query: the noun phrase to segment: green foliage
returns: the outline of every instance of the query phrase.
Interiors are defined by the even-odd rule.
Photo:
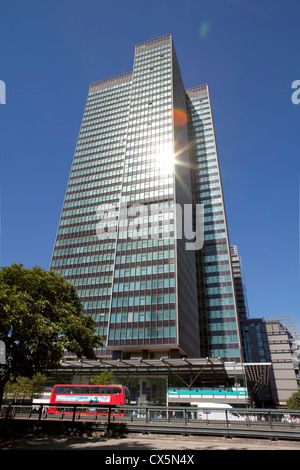
[[[91,378],[90,380],[91,384],[96,385],[110,385],[115,383],[112,371],[107,371],[103,372],[99,375]]]
[[[5,342],[7,363],[4,367],[0,379],[5,383],[11,374],[15,376],[20,375],[31,378],[36,372],[43,372],[50,368],[56,368],[65,351],[71,352],[78,357],[93,358],[95,348],[101,346],[101,338],[95,335],[94,321],[91,317],[83,315],[83,308],[74,286],[66,281],[63,277],[53,272],[48,272],[39,267],[27,269],[20,265],[14,264],[10,267],[3,267],[0,272],[0,340]]]
[[[4,391],[4,397],[14,399],[12,400],[29,398],[31,400],[34,398],[39,398],[42,396],[44,388],[46,384],[47,378],[43,374],[37,373],[31,378],[19,376],[15,377],[11,377],[5,386]]]
[[[294,392],[290,398],[286,401],[287,408],[289,409],[300,410],[300,392]]]

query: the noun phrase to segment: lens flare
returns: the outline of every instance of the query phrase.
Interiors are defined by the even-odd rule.
[[[166,149],[161,152],[159,156],[160,166],[167,171],[173,170],[172,169],[174,165],[174,154],[172,150],[168,149]]]
[[[187,117],[184,111],[178,109],[174,109],[173,113],[174,123],[176,127],[183,127],[187,122]]]
[[[200,28],[199,35],[200,39],[205,39],[207,36],[210,29],[210,24],[206,21],[204,22],[202,22],[201,26],[200,24]]]
[[[168,147],[164,148],[161,148],[156,157],[157,167],[161,170],[166,174],[172,174],[174,167],[175,162],[175,158],[174,153],[172,149]]]

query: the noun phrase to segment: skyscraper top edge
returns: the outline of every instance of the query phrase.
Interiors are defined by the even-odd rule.
[[[167,34],[162,36],[146,41],[144,41],[140,43],[136,44],[136,47],[140,47],[140,46],[152,43],[157,42],[163,39],[169,38],[172,39],[172,35],[171,34]]]
[[[90,90],[94,87],[103,83],[108,82],[114,79],[122,78],[122,79],[126,77],[126,75],[130,76],[134,73],[132,71],[124,73],[101,80],[98,80],[90,84]],[[154,44],[165,39],[169,39],[172,40],[172,36],[171,34],[167,34],[153,39],[136,44],[136,48],[152,44]]]
[[[200,85],[186,89],[186,92],[195,92],[199,91],[208,90],[208,86],[207,84],[203,84],[201,85]]]

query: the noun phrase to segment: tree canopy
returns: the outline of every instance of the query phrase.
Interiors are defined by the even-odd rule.
[[[83,308],[74,286],[66,281],[62,276],[51,271],[45,271],[39,266],[29,269],[20,264],[14,264],[10,267],[3,267],[0,271],[0,339],[5,343],[6,351],[6,363],[3,367],[2,374],[2,382],[6,382],[11,374],[31,377],[38,372],[44,372],[48,369],[56,368],[66,350],[78,357],[94,358],[95,354],[95,349],[101,345],[101,338],[95,334],[95,324],[92,318],[83,314]]]
[[[115,383],[114,377],[112,371],[105,371],[103,372],[97,376],[91,377],[90,380],[91,384],[96,385],[111,385]]]
[[[290,398],[286,401],[287,408],[290,409],[299,410],[300,408],[300,392],[298,391],[299,392],[294,392]]]
[[[18,400],[23,400],[27,398],[31,400],[35,398],[41,398],[43,395],[44,388],[46,384],[47,377],[41,374],[42,373],[37,373],[31,378],[19,376],[15,377],[11,377],[9,381],[6,384],[4,390],[4,396],[14,401]]]

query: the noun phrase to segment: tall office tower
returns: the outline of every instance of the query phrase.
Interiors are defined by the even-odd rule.
[[[210,357],[220,357],[224,360],[241,362],[242,357],[240,333],[233,279],[228,232],[219,164],[210,99],[207,84],[186,90],[187,96],[190,148],[194,168],[192,181],[194,204],[204,204],[204,227],[205,235],[203,248],[195,252],[197,267],[198,295],[201,344],[201,356],[206,355]]]
[[[238,249],[236,245],[230,246],[232,268],[233,272],[234,284],[236,299],[238,314],[239,322],[248,319],[248,307],[246,291],[242,262],[238,252]]]
[[[187,99],[171,35],[136,45],[133,72],[91,84],[88,95],[66,193],[50,268],[59,273],[76,286],[86,312],[96,320],[97,332],[103,336],[104,347],[97,352],[99,356],[118,358],[199,356],[205,352],[229,360],[238,357],[238,346],[235,305],[230,302],[233,298],[228,239],[219,177],[203,180],[202,166],[210,175],[211,152],[204,153],[207,135],[199,124],[210,110],[206,87],[199,92],[191,90]],[[211,196],[205,216],[207,246],[202,257],[201,243],[196,216],[207,202],[207,195]],[[200,104],[200,115],[193,112],[193,99]],[[190,143],[192,131],[196,144],[192,152]],[[191,157],[197,162],[197,168],[192,170]],[[205,166],[198,161],[198,141],[199,150]],[[206,193],[200,197],[200,187],[203,183]],[[199,322],[198,299],[202,302]],[[221,227],[222,239],[215,229]],[[202,102],[204,89],[206,104]],[[203,290],[198,294],[198,283]],[[188,106],[191,117],[188,124]],[[213,159],[217,163],[216,151]]]

